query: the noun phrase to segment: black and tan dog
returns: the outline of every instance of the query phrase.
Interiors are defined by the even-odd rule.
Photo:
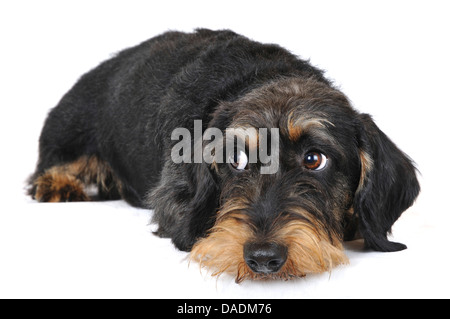
[[[237,282],[247,279],[297,277],[330,270],[334,266],[348,262],[341,243],[360,234],[368,247],[378,251],[397,251],[407,248],[403,244],[391,242],[386,238],[393,224],[414,201],[420,190],[413,164],[376,126],[369,115],[359,113],[352,108],[347,98],[323,76],[323,72],[278,46],[258,43],[229,31],[202,30],[191,33],[169,32],[121,52],[82,77],[49,114],[40,138],[40,153],[36,171],[30,180],[30,194],[39,201],[50,202],[91,200],[85,189],[89,184],[97,185],[99,199],[124,199],[133,205],[154,210],[154,220],[159,226],[158,235],[171,238],[177,248],[191,252],[191,257],[216,275],[226,272],[234,274]],[[246,136],[244,146],[224,155],[225,161],[174,163],[173,148],[178,142],[171,134],[179,127],[195,135],[194,124],[202,122],[200,137],[209,128],[216,128],[227,134],[226,129],[255,129],[256,134]],[[259,169],[268,164],[249,160],[249,151],[261,143],[260,128],[278,129],[279,152],[276,159],[277,171],[263,175]],[[206,143],[192,139],[192,152],[202,150]]]

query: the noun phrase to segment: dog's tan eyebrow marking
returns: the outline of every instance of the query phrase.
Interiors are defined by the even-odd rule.
[[[294,142],[299,140],[300,136],[309,130],[317,128],[326,129],[326,123],[331,126],[335,126],[330,121],[324,118],[320,117],[311,116],[305,115],[301,116],[294,120],[293,117],[293,112],[291,112],[288,117],[288,135],[290,140]]]
[[[251,126],[240,126],[238,127],[232,127],[227,129],[227,135],[234,136],[238,137],[239,138],[246,143],[247,147],[251,150],[256,150],[258,146],[259,141],[259,137],[258,130],[255,128]],[[233,132],[230,135],[229,132]]]
[[[302,133],[302,130],[300,126],[297,125],[296,126],[292,117],[292,113],[290,113],[288,117],[288,131],[289,139],[292,141],[297,141],[300,137]]]

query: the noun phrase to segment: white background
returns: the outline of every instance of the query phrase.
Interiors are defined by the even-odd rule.
[[[84,1],[42,1],[1,1],[0,6],[0,278],[0,297],[127,297],[150,298],[271,298],[352,297],[357,298],[450,297],[449,252],[449,149],[449,37],[450,25],[448,1],[229,1]],[[237,286],[231,277],[212,278],[195,264],[188,265],[186,254],[175,250],[169,240],[154,237],[148,224],[150,212],[133,208],[121,201],[99,203],[37,204],[24,195],[24,182],[34,169],[37,158],[38,137],[47,113],[82,74],[112,54],[168,30],[192,31],[196,26],[216,29],[229,28],[258,41],[277,43],[324,69],[360,111],[372,114],[383,131],[414,159],[421,173],[422,192],[415,206],[408,210],[395,225],[393,239],[408,244],[409,250],[387,254],[362,251],[360,241],[346,246],[351,264],[328,273],[287,282],[245,282]]]

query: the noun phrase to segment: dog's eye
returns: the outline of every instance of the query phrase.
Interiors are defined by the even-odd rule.
[[[242,171],[248,168],[248,158],[246,153],[242,150],[235,152],[234,154],[230,156],[229,161],[229,162],[234,169]]]
[[[328,160],[328,158],[323,153],[315,152],[310,152],[305,155],[303,162],[304,167],[310,170],[313,170],[318,171],[324,169],[327,164]]]

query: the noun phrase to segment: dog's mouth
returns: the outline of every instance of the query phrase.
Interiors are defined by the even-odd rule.
[[[259,271],[261,270],[256,271],[250,266],[247,263],[246,265],[242,265],[236,275],[235,282],[240,283],[246,280],[259,280],[266,281],[277,280],[281,280],[286,281],[305,277],[307,273],[291,272],[289,271],[289,267],[283,265],[280,270],[276,272],[274,271]]]

